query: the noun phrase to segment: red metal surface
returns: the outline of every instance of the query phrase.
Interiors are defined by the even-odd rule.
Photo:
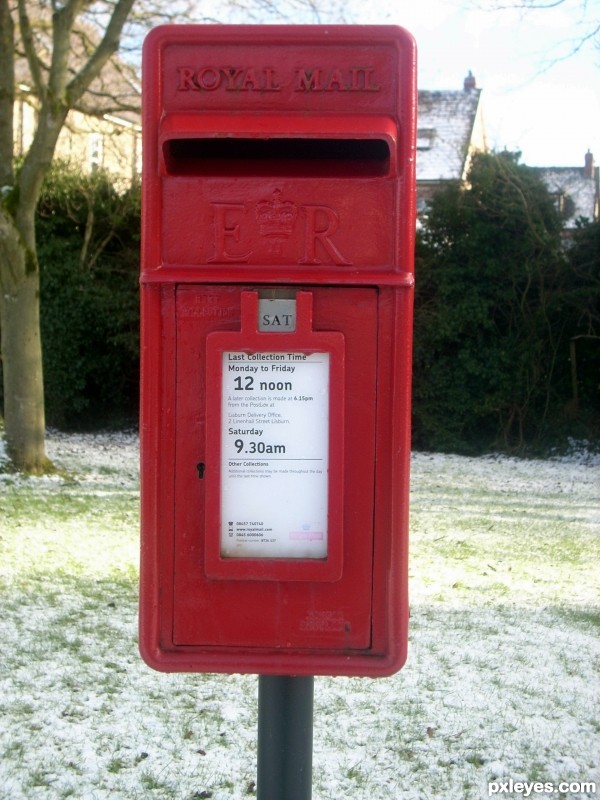
[[[144,190],[142,262],[142,521],[140,648],[147,663],[160,670],[302,674],[389,675],[405,662],[408,623],[407,564],[414,221],[415,53],[411,36],[393,27],[180,26],[155,29],[146,42],[144,61]],[[220,445],[218,423],[220,352],[238,348],[248,326],[242,323],[242,293],[296,291],[300,308],[304,291],[312,302],[312,320],[294,334],[249,332],[244,347],[249,350],[295,349],[331,353],[329,514],[332,533],[327,563],[285,560],[221,559],[217,545]],[[200,480],[196,464],[206,464],[206,476]]]

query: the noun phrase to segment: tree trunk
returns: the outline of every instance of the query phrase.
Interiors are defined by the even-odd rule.
[[[52,467],[45,454],[45,430],[42,357],[39,318],[39,272],[34,255],[30,255],[11,219],[0,211],[0,310],[5,432],[9,455],[15,469],[36,474],[47,471]]]
[[[13,189],[14,205],[14,216],[7,210],[12,204],[10,196],[5,208],[0,208],[0,318],[3,373],[5,434],[12,466],[18,470],[35,474],[51,471],[53,467],[45,453],[45,423],[41,337],[40,327],[39,268],[36,251],[35,226],[36,210],[43,182],[50,168],[56,143],[67,114],[66,108],[62,107],[52,113],[42,107],[35,136],[18,176],[17,186]]]
[[[36,253],[35,216],[43,182],[51,165],[59,135],[70,109],[76,106],[112,55],[118,50],[120,35],[135,0],[118,0],[106,11],[104,36],[83,62],[73,45],[82,40],[85,23],[77,21],[77,17],[86,10],[89,3],[77,0],[56,4],[52,17],[51,50],[43,55],[38,52],[37,17],[29,14],[28,2],[21,0],[17,3],[0,0],[0,316],[5,432],[11,460],[17,469],[37,473],[47,471],[51,466],[46,457],[42,358],[39,317],[39,272]],[[25,54],[34,93],[39,104],[35,134],[17,176],[13,168],[13,115],[15,76],[15,61],[22,48]],[[19,18],[20,44],[15,50],[13,13]]]

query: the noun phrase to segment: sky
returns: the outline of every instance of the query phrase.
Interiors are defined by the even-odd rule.
[[[398,24],[410,31],[418,43],[418,86],[425,90],[461,89],[465,75],[471,70],[482,93],[482,104],[489,147],[522,152],[521,162],[533,166],[583,166],[586,151],[591,150],[600,164],[600,47],[590,42],[577,53],[572,53],[582,34],[599,23],[600,0],[565,0],[554,8],[526,12],[509,9],[498,11],[481,10],[468,0],[368,0],[350,0],[354,23]]]

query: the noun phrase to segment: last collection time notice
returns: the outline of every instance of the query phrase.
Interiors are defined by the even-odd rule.
[[[327,558],[329,414],[329,353],[273,352],[229,352],[223,353],[221,441],[221,557],[296,558]]]

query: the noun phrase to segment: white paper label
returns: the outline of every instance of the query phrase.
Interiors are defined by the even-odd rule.
[[[221,557],[260,558],[301,558],[322,559],[327,557],[329,416],[329,353],[225,352],[223,356],[221,462]]]

